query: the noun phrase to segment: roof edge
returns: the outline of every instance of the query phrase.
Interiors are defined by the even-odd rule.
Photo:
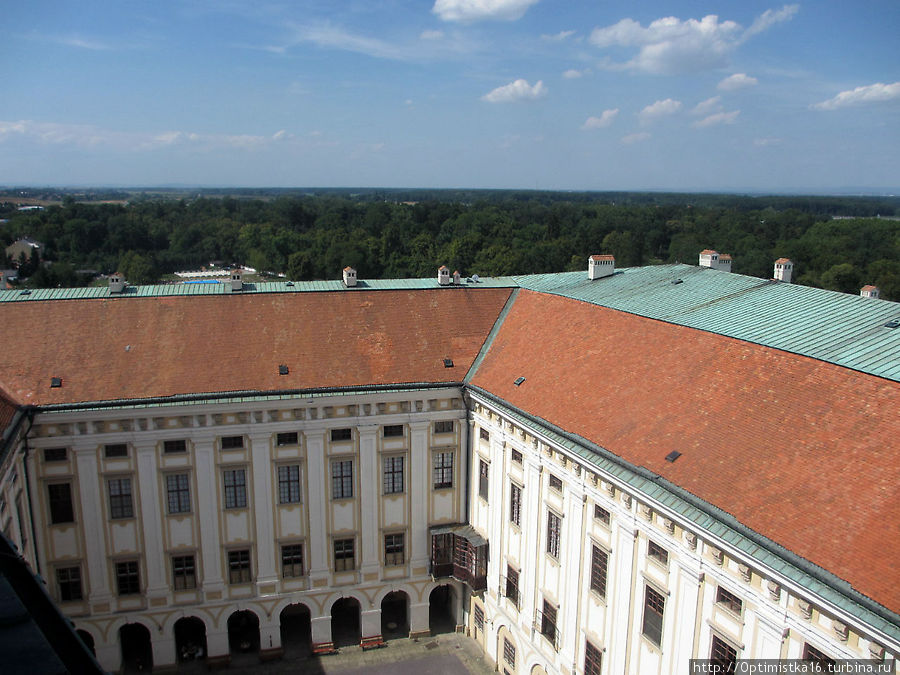
[[[517,287],[512,289],[506,302],[497,317],[490,331],[484,341],[480,350],[463,379],[463,383],[469,383],[476,373],[491,347],[515,301],[521,289]]]

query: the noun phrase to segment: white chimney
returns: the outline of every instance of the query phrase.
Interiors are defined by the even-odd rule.
[[[728,254],[720,254],[719,259],[719,264],[718,269],[727,272],[731,273],[732,256]]]
[[[437,276],[438,283],[442,286],[450,285],[451,281],[449,268],[443,265],[438,269]]]
[[[457,270],[455,272],[454,270],[452,277],[454,286],[455,285],[460,285],[461,281],[461,276],[460,272]]]
[[[774,268],[774,280],[786,283],[791,283],[793,264],[791,260],[786,258],[780,258],[775,261]]]
[[[593,255],[588,257],[588,279],[593,280],[613,275],[615,271],[615,260],[613,255]]]
[[[242,269],[236,268],[231,271],[231,290],[234,292],[242,291]]]
[[[346,287],[355,287],[357,283],[357,272],[353,267],[348,266],[343,269],[343,282]]]
[[[699,266],[708,268],[717,269],[719,257],[718,251],[707,249],[700,252],[699,257]]]
[[[125,281],[123,275],[118,272],[117,273],[111,274],[109,278],[109,292],[112,293],[119,294],[123,292],[125,287]]]
[[[866,285],[861,288],[860,292],[860,296],[863,297],[877,299],[880,297],[880,291],[876,286],[872,285]]]

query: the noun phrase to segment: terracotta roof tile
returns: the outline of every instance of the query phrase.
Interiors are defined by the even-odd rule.
[[[898,383],[801,356],[710,333],[648,319],[570,299],[521,290],[472,382],[523,410],[599,444],[633,464],[643,466],[735,516],[742,523],[844,579],[861,592],[894,611],[900,610],[900,592],[895,565],[900,553],[900,391]],[[684,454],[673,464],[663,458],[674,449]],[[512,384],[516,376],[527,377],[520,387]]]

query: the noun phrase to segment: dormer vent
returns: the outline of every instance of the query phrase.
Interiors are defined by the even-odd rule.
[[[721,254],[714,250],[706,249],[699,253],[699,266],[722,271],[731,272],[732,256],[728,254]]]
[[[109,290],[110,294],[119,294],[123,292],[125,287],[125,281],[124,277],[120,272],[109,275]]]
[[[239,268],[236,268],[231,271],[231,288],[232,292],[238,292],[242,291],[242,278],[243,270]]]
[[[872,285],[864,285],[860,290],[860,296],[868,298],[877,299],[880,297],[880,291],[876,286]]]
[[[443,265],[438,269],[437,276],[437,280],[440,286],[446,286],[450,285],[451,281],[450,271],[448,267]]]
[[[278,366],[278,369],[279,375],[284,376],[289,374],[289,367],[283,364]]]
[[[50,386],[52,388],[60,388],[62,385],[62,378],[58,377],[51,377],[51,381]]]
[[[683,454],[676,450],[671,451],[664,459],[668,462],[673,463]]]
[[[518,377],[514,382],[515,387],[516,386],[520,386],[523,382],[524,383],[526,379],[525,377]]]
[[[593,255],[588,257],[588,279],[593,280],[613,275],[615,271],[615,260],[613,255]]]
[[[452,359],[448,358],[444,358],[443,360],[443,364],[445,368],[452,368],[454,365]]]
[[[774,280],[786,283],[791,283],[793,264],[791,260],[787,258],[778,258],[774,264]]]
[[[353,268],[348,266],[343,269],[342,275],[343,281],[345,287],[355,287],[357,284],[357,271]]]

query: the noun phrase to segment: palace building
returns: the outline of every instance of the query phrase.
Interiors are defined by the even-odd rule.
[[[206,659],[212,666],[271,659],[447,630],[464,631],[505,674],[662,674],[687,672],[689,659],[895,659],[900,647],[900,303],[827,291],[730,273],[730,256],[704,250],[700,264],[617,269],[611,256],[591,256],[586,272],[467,279],[443,266],[434,279],[364,280],[348,267],[338,281],[247,284],[237,271],[226,284],[129,286],[118,276],[105,288],[0,291],[4,346],[0,354],[0,528],[45,583],[47,591],[106,670],[173,666],[184,659]]]

